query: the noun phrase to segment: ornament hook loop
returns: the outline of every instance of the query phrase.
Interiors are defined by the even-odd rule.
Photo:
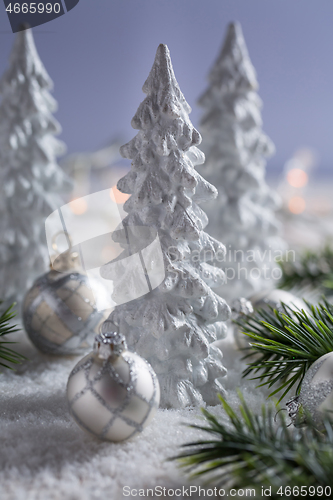
[[[70,235],[67,231],[59,231],[53,236],[52,241],[52,248],[55,252],[60,253],[59,248],[57,242],[57,238],[61,235],[65,235],[67,241],[69,246],[68,252],[71,251],[71,250],[73,246],[72,239]]]
[[[274,423],[278,422],[277,421],[277,416],[280,412],[285,411],[287,412],[287,409],[286,408],[282,408],[280,409],[275,413],[274,418]]]
[[[126,341],[125,336],[119,333],[115,332],[104,332],[106,333],[101,333],[95,336],[94,352],[102,359],[107,359],[112,356],[120,356],[124,350],[127,350],[127,345]]]
[[[79,254],[77,251],[73,251],[73,244],[72,239],[69,233],[65,231],[60,231],[55,234],[52,239],[52,247],[56,254],[55,256],[51,257],[51,267],[56,271],[63,272],[72,269],[81,269]],[[61,253],[57,243],[57,238],[61,235],[65,235],[69,248],[65,251]]]

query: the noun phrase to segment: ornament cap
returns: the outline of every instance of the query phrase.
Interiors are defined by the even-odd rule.
[[[253,306],[251,301],[243,297],[241,297],[233,300],[231,304],[232,318],[232,319],[236,319],[240,316],[244,315],[247,316],[253,313],[254,311]]]
[[[117,357],[121,355],[123,351],[127,350],[127,345],[126,341],[125,336],[117,332],[106,332],[98,334],[95,338],[94,349],[95,354],[97,354],[99,358],[103,359],[107,359],[112,356],[112,357],[116,356]]]
[[[286,403],[288,415],[291,420],[291,423],[296,427],[301,427],[305,425],[306,425],[306,419],[301,402],[300,401],[300,395],[292,397],[290,400],[289,399]]]

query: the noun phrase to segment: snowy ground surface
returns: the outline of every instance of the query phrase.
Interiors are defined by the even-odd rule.
[[[134,497],[135,492],[130,496],[123,496],[123,487],[128,486],[133,489],[152,488],[159,486],[171,488],[194,485],[174,463],[166,459],[179,453],[179,444],[196,440],[201,433],[182,424],[198,422],[201,414],[199,409],[190,408],[183,410],[159,410],[153,421],[142,434],[130,441],[119,444],[100,442],[79,429],[72,420],[68,412],[65,391],[68,375],[79,358],[53,358],[39,354],[22,332],[12,338],[20,340],[20,351],[30,358],[16,372],[4,371],[0,377],[0,500],[7,500],[116,500]],[[241,380],[243,364],[240,360],[241,356],[232,339],[228,338],[222,342],[228,376],[225,380],[229,401],[235,409],[239,404],[235,389],[240,387],[251,407],[256,410],[265,400],[266,392],[255,388],[254,382]],[[220,407],[209,407],[213,412],[224,418],[223,411]]]

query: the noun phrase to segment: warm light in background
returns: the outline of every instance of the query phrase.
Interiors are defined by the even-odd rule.
[[[88,207],[86,200],[83,198],[77,198],[79,199],[75,199],[70,202],[69,205],[71,209],[74,214],[79,215],[83,214],[87,211]]]
[[[292,158],[289,159],[285,164],[284,169],[286,173],[293,169],[300,169],[304,171],[308,172],[312,170],[317,166],[318,162],[318,156],[317,152],[311,149],[307,148],[303,148],[296,150]]]
[[[308,182],[308,174],[303,170],[299,168],[292,168],[287,174],[287,180],[289,184],[293,187],[298,188],[304,187]]]
[[[301,213],[305,210],[306,206],[305,199],[299,196],[294,196],[289,200],[288,205],[289,210],[294,214],[299,214]]]
[[[102,249],[101,253],[101,257],[104,263],[109,262],[118,256],[121,250],[117,252],[115,247],[113,246],[106,246]]]
[[[118,190],[116,186],[113,186],[110,191],[110,196],[112,200],[113,201],[118,204],[123,204],[126,202],[130,195],[128,194],[123,193]]]

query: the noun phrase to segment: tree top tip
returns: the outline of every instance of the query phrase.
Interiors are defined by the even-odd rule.
[[[171,59],[170,52],[166,44],[160,44],[157,49],[153,66],[149,75],[146,81],[143,86],[143,91],[146,93],[159,86],[159,82],[164,82],[164,83],[172,81],[176,82],[174,77]]]
[[[34,43],[33,40],[33,33],[31,27],[29,23],[21,23],[19,27],[19,31],[17,33],[17,39],[16,44],[29,44]]]
[[[163,53],[169,53],[169,50],[167,45],[162,43],[160,44],[159,45],[157,50],[159,53],[159,51]]]
[[[235,32],[242,29],[241,26],[240,22],[238,21],[233,21],[228,24],[228,29],[231,30],[235,31]]]
[[[230,23],[229,24],[227,30],[227,39],[230,38],[234,38],[236,39],[243,38],[243,33],[241,25],[238,21],[234,21]]]
[[[22,23],[21,23],[19,27],[19,31],[23,31],[27,30],[31,28],[30,24],[26,22]]]
[[[160,44],[157,49],[155,59],[155,61],[159,61],[171,62],[170,52],[168,46],[165,44]]]

